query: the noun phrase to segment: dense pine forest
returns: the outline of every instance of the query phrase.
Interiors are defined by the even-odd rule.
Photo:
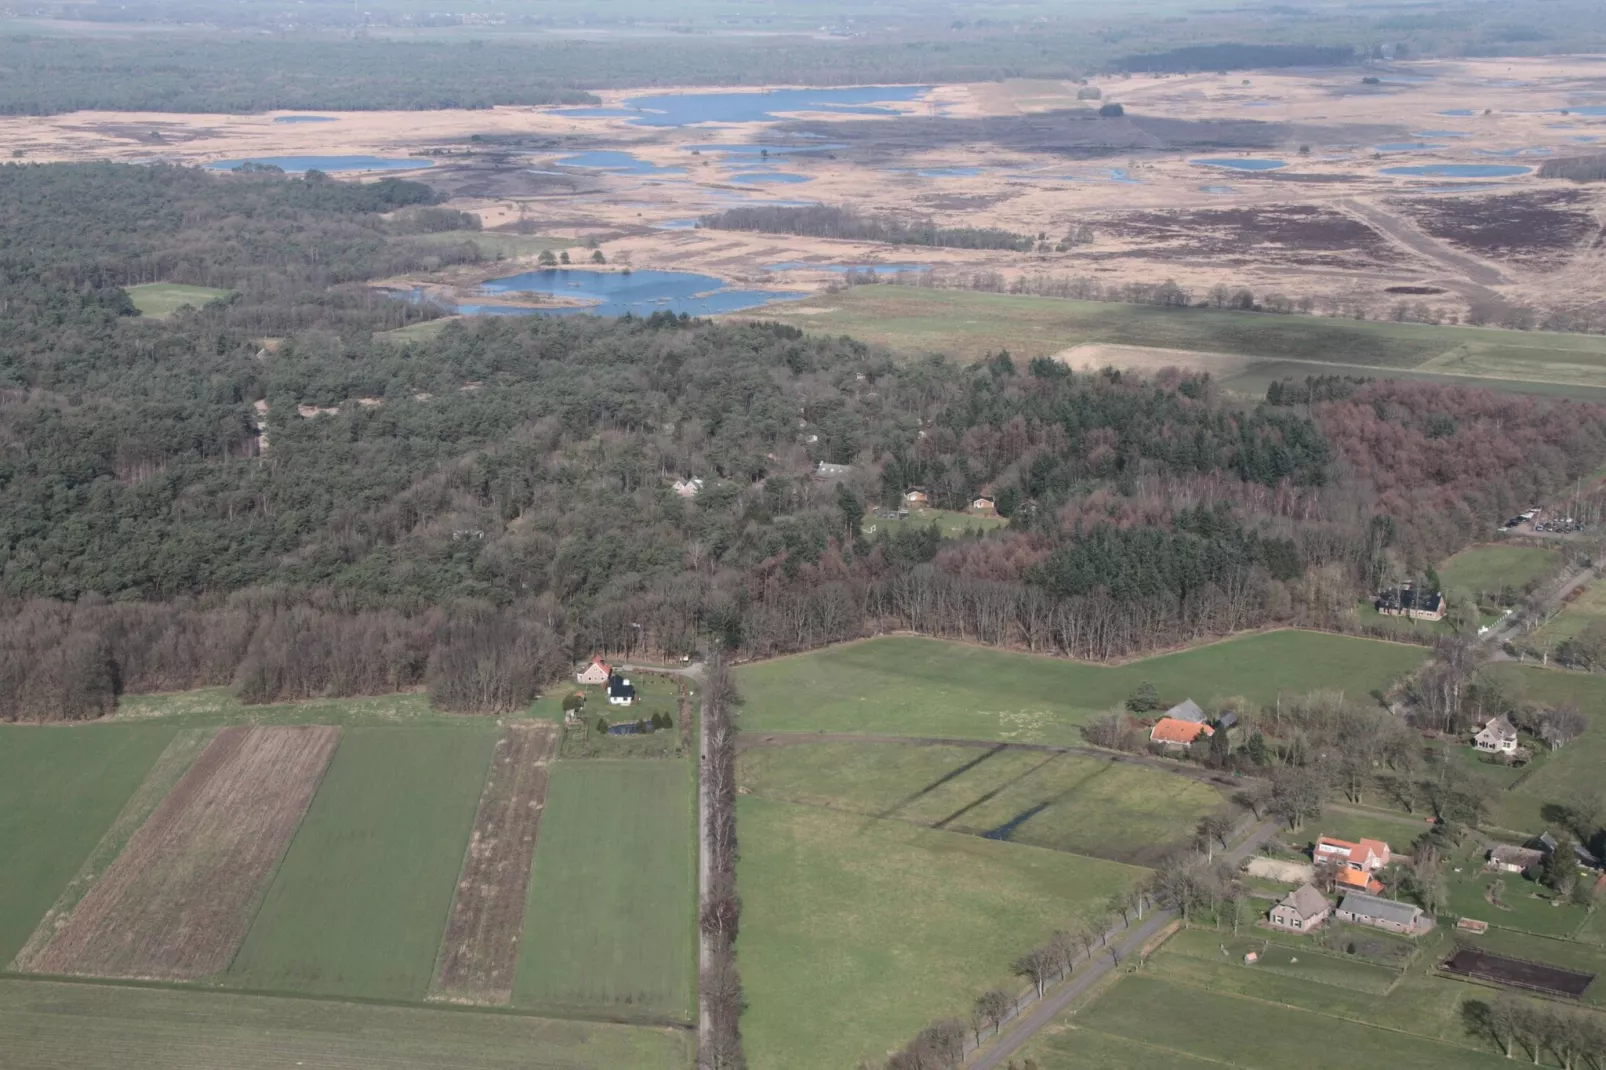
[[[90,717],[110,710],[120,692],[226,684],[252,702],[427,686],[444,709],[512,709],[592,649],[676,656],[720,642],[743,654],[774,654],[893,627],[1085,657],[1111,657],[1268,622],[1337,623],[1373,584],[1416,574],[1496,521],[1606,461],[1606,410],[1424,384],[1358,383],[1279,389],[1257,406],[1228,401],[1207,376],[1170,373],[1151,381],[999,355],[971,367],[936,358],[907,364],[849,338],[821,338],[778,324],[723,325],[682,319],[513,318],[452,322],[430,338],[399,340],[384,332],[435,311],[387,298],[362,283],[478,251],[416,241],[417,232],[474,225],[438,207],[428,186],[111,165],[0,166],[5,302],[0,308],[0,719]],[[987,493],[1008,526],[943,539],[933,526],[873,523],[917,484],[937,507],[958,511]],[[232,295],[162,321],[138,316],[123,286],[158,280],[217,286]],[[703,481],[692,498],[672,489],[684,477]]]

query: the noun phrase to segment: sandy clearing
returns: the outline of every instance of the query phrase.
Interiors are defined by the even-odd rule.
[[[1241,372],[1253,363],[1252,358],[1234,354],[1105,343],[1084,343],[1054,354],[1053,359],[1077,371],[1096,371],[1108,367],[1151,374],[1165,368],[1193,369],[1206,371],[1221,379]]]

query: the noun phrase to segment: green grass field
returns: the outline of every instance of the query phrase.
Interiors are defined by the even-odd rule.
[[[223,983],[253,989],[422,1001],[427,989],[494,744],[495,724],[489,720],[461,728],[359,728],[346,730],[318,792],[270,886],[251,930]]]
[[[172,283],[150,283],[124,287],[134,305],[144,317],[165,318],[181,307],[187,305],[198,309],[214,299],[227,295],[230,291],[221,289]]]
[[[176,732],[165,726],[129,726],[104,724],[91,726],[0,726],[0,964],[9,963],[106,833]],[[4,1041],[0,1038],[0,1063],[4,1063]]]
[[[1235,695],[1260,703],[1316,689],[1337,689],[1361,696],[1411,670],[1427,656],[1425,648],[1322,633],[1285,630],[1253,635],[1112,667],[921,638],[886,637],[746,666],[737,675],[746,702],[740,717],[745,732],[793,731],[854,732],[1059,743],[1080,743],[1077,726],[1122,703],[1143,681],[1152,681],[1167,705],[1191,697],[1204,706]]]
[[[559,762],[554,768],[534,862],[512,1002],[519,1007],[692,1020],[695,1013],[696,835],[695,788],[690,761]]]
[[[536,1065],[546,1070],[619,1070],[626,1067],[690,1068],[693,1039],[688,1031],[427,1008],[394,1007],[210,992],[0,979],[0,1064],[11,1070],[189,1070],[283,1070],[297,1067],[354,1070],[497,1070]]]
[[[784,320],[821,334],[845,334],[910,354],[941,352],[973,360],[1004,347],[1018,359],[1051,355],[1082,343],[1109,343],[1202,353],[1196,364],[1215,371],[1228,388],[1259,395],[1274,378],[1334,373],[1412,378],[1499,389],[1589,397],[1606,396],[1606,338],[1593,336],[1130,305],[883,285],[861,286],[802,302],[772,305],[762,310],[762,317]]]
[[[1021,751],[867,743],[822,743],[747,750],[742,754],[739,773],[742,789],[764,798],[916,823],[954,831],[1139,864],[1152,862],[1167,849],[1188,839],[1199,817],[1224,806],[1222,796],[1197,780],[1142,766],[1112,763],[1100,758]]]
[[[884,531],[892,533],[913,528],[923,528],[935,522],[942,537],[949,538],[961,537],[972,532],[985,531],[1007,526],[1008,522],[1006,518],[994,516],[982,516],[948,510],[932,509],[911,510],[909,517],[902,519],[886,519],[868,516],[863,523],[862,530],[869,537]]]
[[[1587,625],[1596,620],[1606,618],[1606,583],[1594,582],[1575,599],[1563,607],[1559,613],[1546,622],[1529,637],[1528,644],[1539,649],[1553,648],[1563,641],[1576,637]]]
[[[1518,546],[1489,545],[1473,547],[1456,554],[1438,566],[1437,571],[1446,590],[1465,589],[1475,594],[1482,592],[1496,592],[1505,587],[1517,589],[1555,566],[1560,557],[1555,550]]]
[[[996,984],[1016,985],[1007,965],[1014,957],[1069,921],[1096,913],[1111,893],[1141,878],[1144,871],[1110,862],[750,797],[738,803],[742,849],[738,878],[744,905],[739,955],[748,1007],[742,1022],[750,1064],[770,1070],[857,1066],[861,1059],[879,1060],[937,1016],[965,1016],[975,995]]]
[[[1544,754],[1534,770],[1497,798],[1493,809],[1492,823],[1530,836],[1558,823],[1554,814],[1547,813],[1546,805],[1564,805],[1579,794],[1599,789],[1602,768],[1606,768],[1606,676],[1509,665],[1498,667],[1498,671],[1514,676],[1526,700],[1557,705],[1574,705],[1590,718],[1591,725],[1584,735],[1555,752]]]

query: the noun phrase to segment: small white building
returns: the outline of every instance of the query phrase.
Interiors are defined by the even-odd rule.
[[[1480,752],[1511,754],[1518,749],[1518,732],[1505,713],[1489,720],[1474,737],[1474,745]]]
[[[691,477],[677,480],[672,486],[672,490],[677,496],[688,499],[696,497],[705,484],[701,478]]]
[[[636,692],[629,679],[625,678],[616,673],[609,676],[607,691],[609,705],[618,706],[628,706],[634,704],[636,700]]]

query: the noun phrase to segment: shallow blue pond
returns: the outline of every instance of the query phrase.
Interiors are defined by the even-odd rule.
[[[373,171],[414,169],[433,166],[433,161],[415,158],[387,158],[364,155],[340,156],[267,156],[221,161],[205,165],[209,170],[233,171],[247,163],[276,166],[289,173],[299,173],[311,170],[328,171]]]
[[[337,121],[336,117],[315,115],[286,115],[274,117],[273,122],[287,124],[316,123]]]
[[[688,93],[648,95],[630,98],[625,102],[633,109],[643,109],[634,119],[635,125],[672,127],[711,122],[732,123],[771,121],[780,113],[808,111],[834,111],[849,114],[872,115],[895,115],[901,112],[884,104],[914,101],[933,87],[927,85],[914,86],[870,86],[771,90],[767,92]]]
[[[1288,166],[1286,160],[1266,158],[1202,158],[1189,161],[1192,165],[1216,167],[1244,171],[1270,171]]]
[[[631,153],[619,151],[590,151],[557,159],[555,163],[563,166],[607,171],[613,173],[640,175],[649,174],[686,174],[685,169],[676,167],[663,167],[637,157]]]
[[[1445,116],[1462,117],[1474,116],[1476,113],[1473,109],[1459,108],[1440,111],[1438,114]]]
[[[683,150],[723,156],[737,156],[772,157],[800,153],[824,152],[845,149],[846,145],[838,143],[828,143],[797,146],[780,146],[757,144],[706,144],[681,146]]]
[[[1503,158],[1513,158],[1531,156],[1543,156],[1552,154],[1553,150],[1547,147],[1539,147],[1537,148],[1523,148],[1499,150],[1478,149],[1474,150],[1478,155]]]
[[[1413,132],[1413,136],[1420,138],[1464,138],[1470,136],[1469,132],[1450,130],[1427,130],[1421,131]]]
[[[1565,109],[1560,109],[1568,114],[1586,116],[1606,116],[1606,105],[1588,105],[1584,106],[1572,107]]]
[[[1529,174],[1532,168],[1515,165],[1495,164],[1465,164],[1443,163],[1411,166],[1390,167],[1382,169],[1381,174],[1451,178],[1501,178]]]
[[[1202,192],[1217,195],[1232,194],[1237,192],[1236,188],[1231,186],[1211,185],[1206,185],[1199,187]]]
[[[591,271],[559,268],[532,271],[485,282],[481,288],[485,293],[548,293],[595,302],[585,307],[541,310],[541,314],[589,314],[615,317],[629,312],[642,317],[658,311],[704,315],[743,310],[775,300],[797,299],[807,294],[728,289],[722,280],[702,274],[646,270],[629,273]],[[518,309],[488,314],[529,314],[534,310]],[[463,312],[471,307],[508,309],[512,306],[460,306]]]
[[[732,181],[754,184],[793,184],[809,182],[813,180],[811,176],[783,172],[765,171],[739,172],[730,176]]]
[[[1373,146],[1377,151],[1386,152],[1400,152],[1443,149],[1447,146],[1436,144],[1430,144],[1422,142],[1398,142],[1396,143],[1386,143]]]

